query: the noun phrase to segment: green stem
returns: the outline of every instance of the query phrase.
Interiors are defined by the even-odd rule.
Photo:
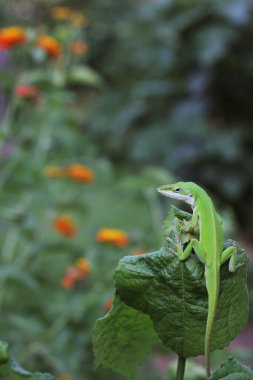
[[[178,359],[177,372],[176,376],[176,380],[184,380],[184,376],[185,370],[186,359],[182,357],[179,356]]]

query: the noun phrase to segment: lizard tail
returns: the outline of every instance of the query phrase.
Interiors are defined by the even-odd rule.
[[[205,361],[206,375],[208,380],[211,375],[211,371],[210,366],[211,366],[210,362],[211,344],[212,327],[211,324],[213,324],[213,320],[209,319],[207,322],[206,332],[205,339]]]
[[[206,267],[206,280],[208,277],[212,277],[211,287],[207,285],[208,297],[208,312],[206,328],[205,339],[205,364],[207,380],[211,375],[210,361],[211,347],[211,341],[213,328],[218,300],[219,292],[219,271],[216,271],[215,276],[212,270],[210,273]],[[207,281],[207,284],[210,284],[210,281]]]

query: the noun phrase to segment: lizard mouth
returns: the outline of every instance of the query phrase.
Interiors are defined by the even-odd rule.
[[[158,188],[157,191],[161,194],[167,197],[174,199],[181,200],[191,205],[193,204],[193,197],[189,196],[191,195],[186,195],[174,192],[169,190],[165,190]]]

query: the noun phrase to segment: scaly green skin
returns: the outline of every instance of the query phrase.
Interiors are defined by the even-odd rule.
[[[223,251],[223,234],[221,220],[214,207],[212,200],[202,188],[193,182],[180,182],[170,185],[165,185],[158,188],[158,192],[168,197],[184,201],[192,206],[193,212],[191,221],[186,223],[187,231],[195,228],[199,225],[199,240],[192,237],[184,250],[177,245],[178,256],[180,260],[185,260],[190,254],[193,248],[201,262],[205,265],[205,274],[206,286],[208,294],[208,312],[205,339],[205,361],[207,378],[210,378],[210,363],[211,339],[219,294],[220,274],[220,266],[230,258],[229,270],[235,271],[235,256],[236,250],[234,247],[230,247]]]

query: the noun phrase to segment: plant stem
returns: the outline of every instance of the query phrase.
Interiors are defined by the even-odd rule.
[[[184,380],[184,376],[185,370],[186,359],[182,357],[179,356],[178,359],[177,372],[176,376],[176,380]]]

